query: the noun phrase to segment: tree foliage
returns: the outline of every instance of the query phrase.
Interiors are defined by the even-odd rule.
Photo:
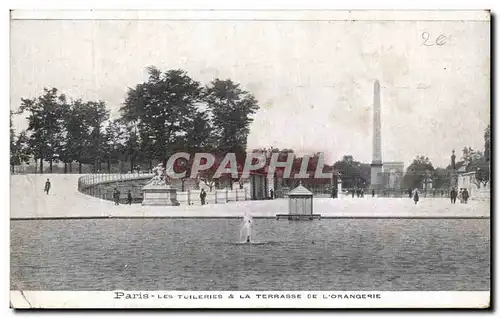
[[[412,163],[407,169],[406,173],[403,180],[405,187],[412,188],[422,188],[424,182],[427,178],[432,179],[434,172],[434,168],[429,158],[421,155],[415,158]]]
[[[462,159],[466,168],[466,172],[475,172],[475,180],[478,187],[482,184],[485,185],[489,182],[490,174],[490,164],[485,155],[486,153],[486,149],[483,156],[483,152],[473,150],[471,147],[463,147],[463,154]]]
[[[243,163],[245,158],[247,139],[250,129],[250,125],[253,120],[251,116],[257,111],[259,107],[257,101],[253,95],[241,89],[239,85],[230,80],[226,80],[214,79],[205,89],[204,100],[211,113],[213,139],[216,147],[221,153],[235,153],[239,164]]]
[[[35,160],[40,159],[40,173],[43,173],[43,160],[49,161],[52,169],[52,162],[58,159],[57,151],[61,149],[61,143],[63,135],[63,123],[66,118],[63,116],[67,113],[68,105],[65,95],[59,94],[56,88],[49,89],[45,88],[44,94],[36,98],[30,99],[23,99],[20,108],[20,113],[27,113],[29,140],[28,142],[31,154]]]
[[[25,131],[23,131],[18,135],[16,136],[12,123],[12,117],[13,113],[11,110],[10,112],[10,160],[11,172],[14,172],[14,167],[23,163],[29,163],[29,153],[28,142],[29,140],[27,136]]]
[[[124,104],[120,110],[122,119],[125,123],[137,125],[137,139],[146,155],[158,160],[164,160],[173,153],[174,148],[179,148],[185,145],[188,133],[194,129],[195,121],[200,119],[197,105],[201,98],[201,85],[188,76],[186,72],[181,70],[170,70],[164,73],[153,66],[148,69],[149,76],[148,80],[129,90]]]
[[[11,163],[15,165],[30,158],[40,163],[40,172],[44,172],[43,164],[48,161],[52,169],[52,162],[62,162],[71,169],[71,164],[77,162],[81,173],[83,165],[91,165],[94,172],[102,171],[102,163],[108,164],[106,170],[111,171],[111,166],[119,162],[121,172],[124,160],[130,163],[130,170],[135,169],[136,163],[141,164],[148,160],[151,170],[153,160],[166,162],[167,158],[176,152],[182,151],[192,154],[199,152],[209,152],[222,157],[229,152],[236,152],[239,166],[245,161],[246,144],[252,117],[259,107],[253,95],[241,89],[239,85],[231,80],[223,80],[216,79],[204,87],[182,70],[168,70],[164,72],[155,67],[149,67],[147,80],[129,89],[124,102],[120,109],[120,117],[109,121],[109,113],[104,102],[79,100],[70,101],[55,88],[45,88],[40,96],[29,99],[22,99],[19,112],[27,116],[28,126],[26,133],[16,136],[11,127]],[[29,150],[26,155],[20,149]]]
[[[489,162],[490,161],[491,151],[491,128],[489,124],[486,129],[484,134],[485,146],[484,155],[485,161]]]
[[[335,162],[333,166],[335,170],[341,173],[342,187],[346,189],[355,188],[363,188],[370,184],[371,178],[371,168],[369,164],[362,163],[358,161],[354,160],[353,155],[346,155],[339,161]]]
[[[447,169],[438,167],[437,166],[432,174],[432,176],[433,188],[438,189],[447,189],[450,187],[451,173],[451,169]]]

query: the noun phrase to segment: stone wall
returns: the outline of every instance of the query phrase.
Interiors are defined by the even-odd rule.
[[[218,204],[230,202],[235,201],[242,201],[249,200],[250,196],[248,190],[244,189],[238,189],[236,190],[214,190],[211,192],[206,192],[207,195],[205,200],[207,204]],[[177,191],[177,199],[181,205],[201,205],[200,190],[190,190],[182,192]]]

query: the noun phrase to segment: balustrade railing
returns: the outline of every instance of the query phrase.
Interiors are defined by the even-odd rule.
[[[78,179],[78,189],[81,193],[86,189],[95,185],[104,183],[108,183],[140,179],[151,178],[155,175],[152,173],[130,173],[128,174],[95,174],[87,175],[83,176]]]

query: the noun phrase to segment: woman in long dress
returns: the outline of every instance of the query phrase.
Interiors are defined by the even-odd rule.
[[[460,190],[458,194],[459,201],[460,203],[464,203],[464,193],[463,188],[460,188]]]
[[[415,188],[413,192],[413,199],[416,205],[418,203],[419,199],[419,192],[417,188]]]

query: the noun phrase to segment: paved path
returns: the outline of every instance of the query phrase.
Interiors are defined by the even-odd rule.
[[[262,217],[275,218],[276,214],[288,213],[288,201],[284,199],[261,201],[245,201],[199,206],[155,207],[144,207],[139,204],[114,206],[113,202],[92,197],[79,193],[77,189],[77,182],[80,175],[15,175],[11,176],[11,219],[65,218],[154,217],[241,217],[246,212],[255,217]],[[490,202],[469,201],[469,204],[459,204],[451,205],[448,199],[436,198],[424,198],[416,205],[408,198],[354,198],[347,197],[340,199],[320,198],[314,199],[314,213],[321,214],[323,218],[490,218]],[[47,196],[43,191],[44,183],[49,177],[52,185],[51,193]]]

